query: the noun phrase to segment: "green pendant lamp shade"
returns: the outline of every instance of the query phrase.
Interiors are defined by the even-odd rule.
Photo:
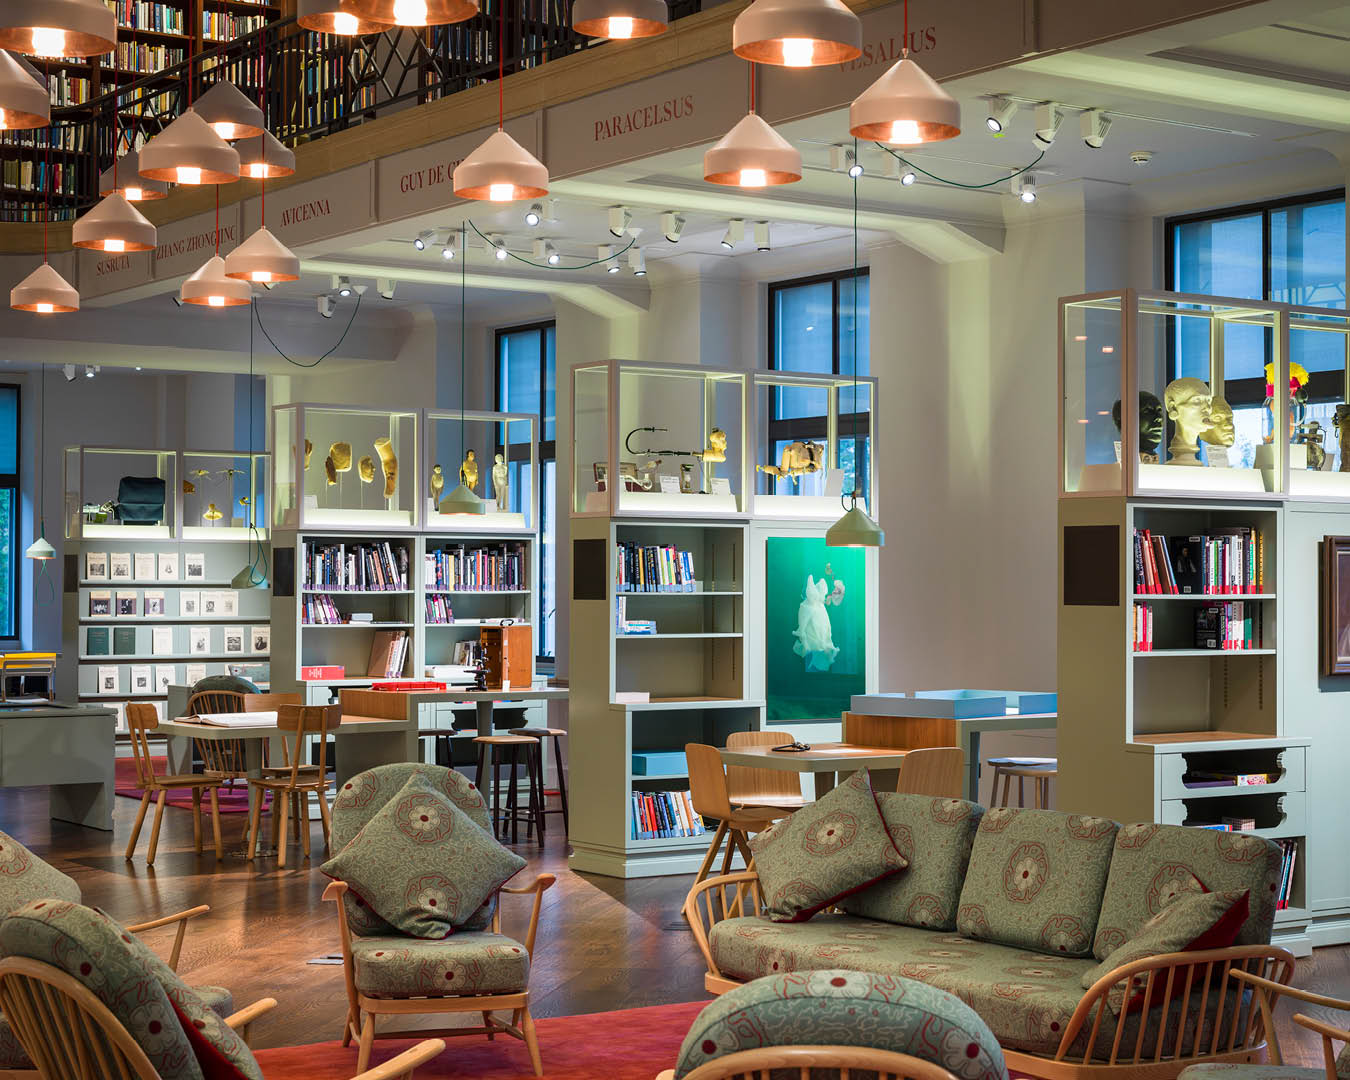
[[[461,482],[439,505],[438,509],[441,514],[472,514],[481,515],[486,513],[486,505],[482,499]]]
[[[834,547],[884,547],[885,535],[883,531],[862,508],[855,503],[826,533],[826,545]]]
[[[230,587],[235,590],[243,590],[255,588],[267,588],[268,580],[265,571],[257,566],[257,563],[251,563],[244,567],[232,578]]]
[[[56,552],[44,536],[40,536],[25,550],[25,557],[39,561],[47,561],[55,558]]]

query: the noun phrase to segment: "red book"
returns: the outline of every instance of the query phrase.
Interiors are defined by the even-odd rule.
[[[300,671],[300,677],[302,681],[320,681],[345,678],[345,666],[318,666],[302,667]]]

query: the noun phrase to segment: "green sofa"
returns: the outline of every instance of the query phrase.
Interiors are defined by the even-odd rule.
[[[840,968],[919,980],[960,997],[986,1021],[1007,1054],[1010,1070],[1054,1079],[1128,1070],[1133,1078],[1167,1078],[1196,1061],[1243,1062],[1261,1059],[1266,1039],[1258,1009],[1225,973],[1232,966],[1286,983],[1293,971],[1293,956],[1270,945],[1281,853],[1274,843],[1257,836],[1154,824],[1119,825],[1113,821],[1051,811],[985,808],[962,800],[884,793],[876,796],[889,832],[910,868],[841,901],[836,908],[796,924],[768,920],[754,871],[707,879],[692,890],[684,907],[707,967],[706,986],[715,993],[773,974]],[[1230,948],[1157,957],[1107,971],[1094,969],[1147,922],[1177,891],[1247,890],[1250,913]]]

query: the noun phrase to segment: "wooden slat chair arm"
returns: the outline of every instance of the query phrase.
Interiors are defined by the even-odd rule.
[[[167,963],[172,970],[177,970],[188,921],[206,914],[210,911],[209,905],[200,905],[168,916],[125,927],[129,932],[139,934],[173,924],[178,924],[174,942]]]
[[[534,881],[527,885],[513,888],[504,886],[498,891],[502,893],[521,895],[534,893],[534,900],[525,943],[526,951],[532,958],[534,951],[535,943],[544,892],[555,884],[556,876],[550,873],[542,873]],[[494,931],[500,932],[500,904],[493,920]]]
[[[246,1045],[251,1045],[251,1026],[259,1018],[276,1007],[278,1003],[275,998],[263,998],[230,1015],[224,1019],[224,1023],[238,1034]]]
[[[412,1080],[414,1071],[418,1067],[427,1063],[445,1051],[446,1045],[442,1039],[428,1039],[417,1044],[387,1062],[354,1076],[351,1080]]]
[[[1327,1080],[1337,1080],[1337,1053],[1332,1042],[1350,1043],[1350,1031],[1297,1012],[1293,1018],[1295,1023],[1321,1036]]]
[[[695,942],[703,957],[708,969],[708,988],[714,992],[720,992],[727,987],[717,987],[713,983],[724,979],[711,952],[710,933],[716,923],[728,918],[744,915],[758,915],[761,911],[759,877],[757,871],[750,870],[735,873],[710,877],[698,883],[689,891],[683,906],[683,911],[690,926]],[[735,889],[735,897],[728,903],[728,890]]]
[[[1321,1007],[1350,1012],[1350,1000],[1327,996],[1280,983],[1240,970],[1229,971],[1231,977],[1247,983],[1275,997],[1286,996]]]

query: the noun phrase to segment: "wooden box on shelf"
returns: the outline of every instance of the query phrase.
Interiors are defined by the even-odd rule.
[[[532,684],[534,651],[531,626],[526,623],[481,628],[480,633],[487,687],[491,689],[527,688]]]

